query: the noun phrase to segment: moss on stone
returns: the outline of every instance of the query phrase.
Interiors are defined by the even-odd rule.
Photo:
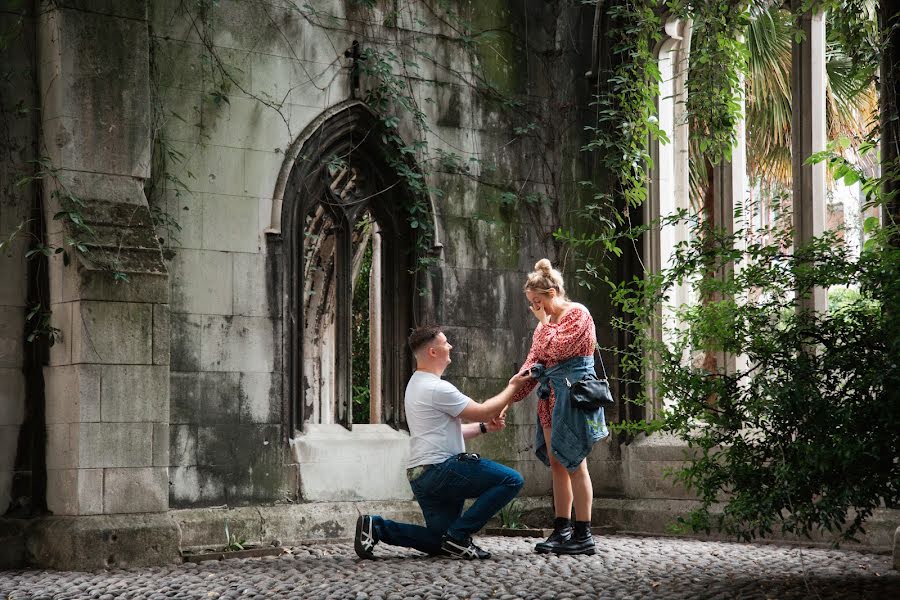
[[[471,20],[476,38],[478,60],[488,84],[505,94],[521,93],[526,78],[522,76],[526,69],[524,48],[518,45],[512,33],[513,11],[508,0],[470,0]]]

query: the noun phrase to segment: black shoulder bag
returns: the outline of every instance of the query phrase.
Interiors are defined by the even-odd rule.
[[[595,347],[594,357],[599,362],[603,373],[603,379],[598,378],[595,374],[586,374],[582,379],[572,383],[566,380],[570,393],[571,402],[576,407],[586,411],[594,411],[601,407],[614,405],[614,400],[610,390],[604,365],[598,349]]]

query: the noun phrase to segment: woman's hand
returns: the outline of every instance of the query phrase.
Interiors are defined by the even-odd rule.
[[[545,324],[549,321],[549,317],[540,304],[537,308],[534,304],[529,304],[529,308],[533,314],[541,324]]]

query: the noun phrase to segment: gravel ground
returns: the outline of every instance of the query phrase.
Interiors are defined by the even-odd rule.
[[[282,556],[205,562],[152,568],[102,571],[92,573],[49,571],[0,571],[0,597],[12,599],[127,598],[273,598],[374,600],[599,599],[783,599],[806,598],[839,599],[868,598],[882,600],[900,599],[900,573],[891,569],[891,557],[843,550],[754,545],[667,538],[612,536],[597,537],[598,552],[595,556],[561,557],[535,554],[532,548],[537,539],[481,536],[475,541],[494,554],[490,560],[468,561],[446,558],[429,558],[409,550],[380,545],[374,549],[378,560],[360,561],[349,543],[321,544],[285,548]]]

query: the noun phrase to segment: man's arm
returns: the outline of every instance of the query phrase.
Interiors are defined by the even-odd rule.
[[[498,416],[511,402],[517,390],[521,388],[530,379],[530,375],[526,375],[516,374],[509,382],[505,389],[495,396],[481,403],[471,400],[457,417],[474,424],[478,427],[477,423],[490,421]]]

